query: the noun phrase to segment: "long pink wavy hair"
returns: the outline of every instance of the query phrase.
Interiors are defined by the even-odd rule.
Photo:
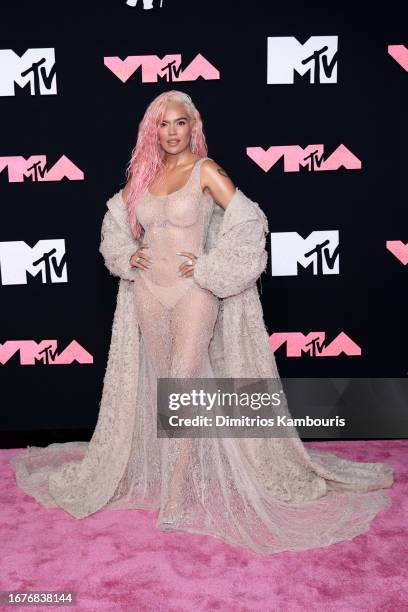
[[[168,102],[175,101],[183,104],[189,117],[196,119],[195,132],[191,137],[190,146],[192,153],[203,157],[207,156],[207,146],[201,116],[189,95],[179,90],[169,90],[159,95],[149,104],[139,125],[137,140],[130,159],[126,169],[126,177],[130,184],[129,194],[126,203],[127,212],[132,233],[136,240],[141,237],[142,227],[136,218],[136,206],[141,195],[156,175],[161,175],[164,168],[165,153],[158,141],[158,129],[165,113]]]

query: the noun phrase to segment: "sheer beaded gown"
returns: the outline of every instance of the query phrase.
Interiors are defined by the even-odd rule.
[[[133,376],[138,376],[138,395],[130,406],[133,431],[126,431],[124,426],[113,431],[118,417],[114,407],[127,401],[126,390],[107,376],[105,386],[104,418],[110,428],[99,427],[100,417],[91,442],[53,444],[44,449],[32,449],[13,458],[19,485],[46,507],[60,505],[77,518],[83,518],[98,508],[115,509],[145,508],[159,511],[156,526],[164,530],[178,530],[216,536],[231,544],[248,548],[262,554],[327,546],[367,531],[371,520],[392,502],[382,489],[391,486],[394,473],[388,464],[350,461],[327,452],[306,449],[295,431],[291,438],[189,438],[170,439],[157,437],[156,422],[157,378],[215,377],[209,356],[209,345],[215,326],[222,317],[222,300],[206,289],[201,288],[193,277],[179,277],[178,268],[184,258],[176,253],[187,251],[199,256],[203,251],[210,219],[217,205],[209,195],[203,194],[200,183],[202,158],[196,162],[185,186],[167,196],[155,196],[146,189],[137,205],[137,216],[144,229],[143,241],[147,245],[152,267],[133,271],[132,293],[139,332],[139,358],[136,372],[133,365],[134,359],[124,337],[121,350],[125,354],[126,382]],[[130,438],[130,449],[118,482],[111,474],[116,456]],[[98,500],[91,511],[83,502],[89,491],[93,486],[93,497]],[[100,456],[108,456],[101,474]],[[274,378],[280,379],[273,359]],[[124,204],[121,192],[114,195]],[[104,496],[105,489],[115,493]]]
[[[209,291],[200,287],[192,277],[179,277],[179,265],[188,258],[176,253],[189,251],[198,256],[203,252],[207,229],[214,205],[212,198],[203,195],[200,185],[200,169],[203,158],[196,162],[188,180],[182,188],[168,195],[162,196],[153,195],[147,188],[138,203],[137,212],[138,219],[144,230],[143,242],[148,245],[147,253],[151,259],[151,268],[137,271],[135,298],[137,315],[149,364],[154,373],[154,378],[182,378],[213,377],[208,349],[219,307],[219,299]],[[182,498],[192,446],[191,439],[165,439],[160,439],[160,458],[161,470],[172,477],[162,481],[162,497],[165,501],[160,513],[159,522],[165,529],[176,525],[178,513],[182,512]],[[156,415],[151,415],[154,423]]]

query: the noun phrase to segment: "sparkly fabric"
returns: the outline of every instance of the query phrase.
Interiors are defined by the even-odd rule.
[[[177,255],[178,252],[191,252],[196,255],[202,255],[207,229],[214,205],[212,198],[203,194],[200,185],[200,168],[205,157],[196,162],[188,180],[182,188],[166,196],[155,196],[147,188],[137,204],[137,218],[144,229],[143,243],[149,245],[145,251],[152,260],[152,268],[145,270],[137,269],[137,273],[146,287],[161,303],[164,308],[173,308],[181,297],[194,286],[197,295],[202,295],[204,300],[208,302],[212,301],[218,306],[215,296],[207,291],[201,289],[192,277],[178,277],[178,266],[187,260],[186,256]],[[148,292],[136,292],[140,302],[148,300]]]
[[[153,196],[147,188],[137,206],[138,219],[144,229],[143,243],[149,245],[145,251],[151,259],[150,268],[144,270],[138,269],[134,295],[137,317],[147,353],[157,377],[199,377],[204,361],[210,369],[208,349],[218,312],[219,300],[213,293],[200,287],[193,277],[179,277],[179,265],[188,258],[176,253],[189,252],[197,256],[203,253],[206,235],[214,204],[213,199],[203,194],[200,185],[200,169],[203,158],[196,162],[188,180],[182,188],[166,196]]]
[[[266,266],[265,236],[268,230],[267,219],[258,205],[237,189],[225,212],[200,192],[198,161],[185,188],[165,199],[145,193],[139,215],[151,244],[151,256],[156,262],[149,271],[129,268],[128,260],[140,243],[132,238],[120,192],[110,199],[102,227],[101,253],[110,272],[121,278],[112,329],[112,336],[97,424],[91,441],[49,445],[46,449],[31,447],[12,458],[19,486],[47,507],[60,506],[79,520],[101,509],[147,508],[158,510],[157,526],[161,529],[186,531],[217,536],[231,544],[246,547],[263,554],[315,548],[350,539],[367,530],[373,517],[392,503],[384,488],[392,486],[393,472],[388,464],[350,461],[331,453],[305,449],[294,428],[283,438],[158,439],[156,433],[156,376],[269,378],[280,382],[255,283]],[[181,261],[173,251],[190,251],[199,255],[193,277],[175,281],[174,269]]]

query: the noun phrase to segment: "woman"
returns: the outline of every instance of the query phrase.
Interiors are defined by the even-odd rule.
[[[143,227],[144,241],[130,259],[130,265],[143,271],[136,280],[139,286],[135,294],[137,316],[147,353],[151,360],[156,377],[193,378],[205,375],[213,377],[208,350],[219,308],[218,298],[193,280],[195,261],[203,251],[207,228],[215,201],[225,209],[236,190],[229,177],[214,161],[193,153],[192,146],[204,156],[206,148],[200,118],[192,116],[186,105],[187,96],[169,97],[166,93],[155,100],[146,114],[145,124],[150,116],[166,111],[158,126],[156,153],[160,153],[159,172],[142,194],[137,190],[143,171],[143,121],[141,126],[139,140],[132,157],[129,168],[130,179],[121,196],[127,203],[129,219],[134,221],[134,237],[139,238]],[[160,515],[163,523],[172,524],[180,508],[183,484],[190,454],[190,440],[162,440],[163,461],[168,465],[168,473],[172,474],[168,487],[167,502]]]
[[[267,219],[258,205],[243,194],[214,161],[206,157],[207,153],[200,115],[188,95],[174,90],[159,95],[148,107],[139,128],[138,139],[129,164],[127,186],[110,199],[103,222],[100,251],[111,274],[121,277],[98,421],[91,441],[51,445],[44,449],[33,448],[12,458],[19,485],[45,506],[59,506],[78,519],[102,509],[146,508],[159,511],[157,525],[162,530],[180,530],[212,535],[263,554],[320,547],[351,538],[367,530],[372,517],[390,504],[390,498],[381,489],[393,484],[392,469],[386,464],[353,462],[328,453],[305,449],[295,428],[286,428],[285,437],[244,438],[216,437],[158,438],[156,428],[157,378],[175,378],[186,381],[191,378],[245,378],[280,382],[255,283],[266,266],[265,236],[268,231]],[[284,398],[279,413],[289,415]]]

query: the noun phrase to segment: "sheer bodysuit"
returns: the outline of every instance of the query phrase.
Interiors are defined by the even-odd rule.
[[[146,350],[158,377],[197,377],[208,374],[208,348],[219,308],[219,299],[209,291],[200,287],[193,278],[180,276],[179,265],[188,258],[176,252],[190,252],[198,256],[202,253],[210,218],[215,204],[211,197],[203,194],[200,183],[200,167],[205,158],[201,158],[195,164],[188,180],[182,188],[167,195],[161,196],[153,195],[147,188],[138,203],[136,211],[138,219],[145,231],[143,242],[149,246],[145,251],[151,259],[150,268],[142,270],[138,267],[135,282],[136,311]]]

